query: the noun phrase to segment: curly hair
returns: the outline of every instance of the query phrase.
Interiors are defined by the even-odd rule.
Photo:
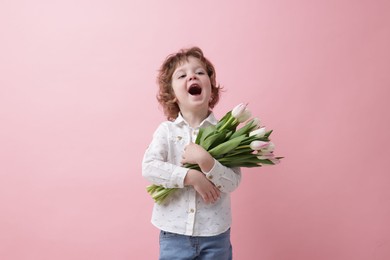
[[[198,47],[193,47],[188,49],[181,49],[179,52],[169,55],[163,63],[160,69],[157,77],[157,81],[159,88],[157,99],[159,103],[162,107],[164,111],[164,113],[168,120],[173,121],[176,119],[180,110],[178,105],[176,99],[172,86],[172,76],[177,67],[184,62],[188,60],[189,57],[194,57],[199,59],[203,65],[210,79],[211,85],[211,100],[209,103],[209,108],[213,109],[216,104],[218,103],[221,89],[220,85],[216,83],[216,73],[213,65],[204,55],[202,50]]]

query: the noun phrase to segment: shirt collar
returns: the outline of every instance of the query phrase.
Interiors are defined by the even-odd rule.
[[[199,126],[200,127],[202,127],[206,122],[212,125],[216,125],[218,122],[218,121],[215,117],[213,113],[214,112],[210,112],[209,116],[207,118],[203,120]],[[173,123],[177,125],[184,124],[188,124],[185,120],[181,114],[180,112],[177,117]]]

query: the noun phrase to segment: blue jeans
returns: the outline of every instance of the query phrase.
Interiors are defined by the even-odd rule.
[[[176,234],[163,231],[160,232],[160,256],[159,260],[232,260],[232,248],[230,240],[230,229],[219,235],[208,237],[196,237]]]

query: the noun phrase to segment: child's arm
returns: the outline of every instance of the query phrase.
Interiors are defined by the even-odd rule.
[[[145,152],[142,163],[142,173],[143,177],[153,184],[162,186],[166,188],[184,188],[184,179],[189,169],[177,165],[168,159],[169,145],[169,130],[166,124],[162,123],[156,130],[153,135],[153,139],[149,146]],[[181,163],[177,161],[177,164]]]
[[[205,175],[202,172],[195,170],[192,169],[188,171],[186,176],[184,180],[184,185],[187,186],[193,186],[195,190],[199,193],[203,200],[207,203],[212,203],[216,202],[219,198],[220,196],[220,192],[218,188],[216,188],[214,184],[207,179]]]
[[[183,155],[182,163],[190,163],[199,165],[204,175],[222,192],[231,192],[235,190],[238,186],[240,182],[241,178],[241,172],[239,168],[229,168],[224,166],[216,160],[202,147],[196,144],[192,143],[185,148]]]
[[[169,188],[182,188],[185,186],[193,186],[194,188],[201,196],[206,203],[212,203],[218,200],[220,192],[215,186],[215,185],[206,178],[205,174],[199,171],[186,168],[173,164],[175,163],[168,162],[168,150],[170,149],[168,143],[169,135],[169,131],[164,124],[161,124],[155,132],[151,143],[145,153],[142,165],[142,175],[149,181],[154,184]],[[209,160],[200,160],[202,169],[202,170],[211,169],[214,163],[212,156]],[[206,155],[210,156],[207,152]]]
[[[185,147],[181,163],[184,164],[188,163],[191,164],[198,164],[202,172],[207,172],[211,170],[213,168],[214,164],[214,159],[204,148],[199,145],[194,143],[190,143]]]

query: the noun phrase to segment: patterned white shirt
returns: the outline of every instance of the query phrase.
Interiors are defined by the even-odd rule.
[[[224,166],[215,159],[213,168],[208,172],[203,173],[210,179],[221,192],[221,197],[217,202],[210,204],[206,204],[201,197],[192,186],[184,186],[184,179],[187,173],[188,169],[183,167],[180,163],[185,146],[191,142],[195,142],[199,128],[208,126],[212,124],[215,125],[217,121],[212,113],[196,128],[191,128],[180,114],[174,122],[168,121],[161,123],[155,132],[151,143],[145,152],[142,165],[142,175],[149,181],[154,184],[169,188],[179,188],[177,191],[169,196],[164,203],[160,204],[155,203],[151,223],[161,230],[174,233],[192,236],[212,236],[220,234],[229,229],[231,224],[231,216],[230,193],[238,187],[241,177],[241,173],[239,168],[229,168]]]

